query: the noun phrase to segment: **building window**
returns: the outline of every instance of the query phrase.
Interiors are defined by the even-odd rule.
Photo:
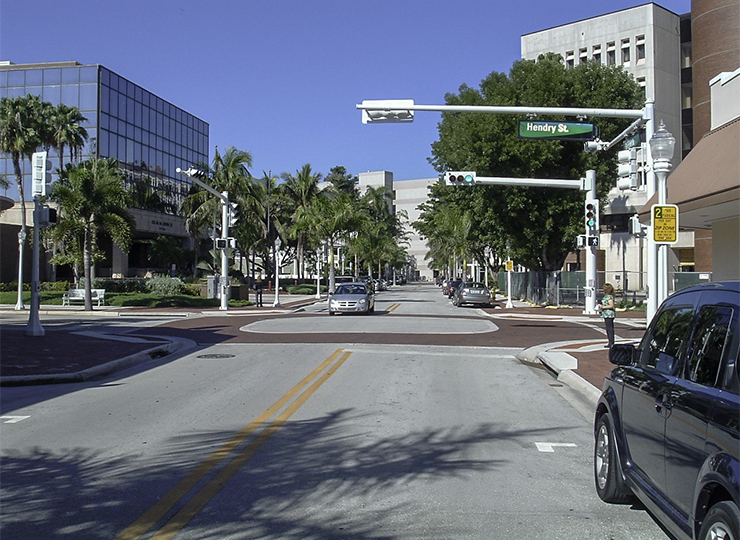
[[[601,65],[602,61],[601,45],[597,45],[592,48],[592,57],[595,62]]]
[[[608,42],[607,45],[607,54],[606,52],[607,66],[611,66],[616,64],[616,53],[615,42]]]
[[[630,39],[623,39],[621,43],[621,63],[624,65],[629,65],[630,61]]]
[[[567,69],[572,69],[574,66],[574,51],[567,51],[566,53],[565,64]]]
[[[638,65],[645,63],[646,56],[646,52],[645,35],[640,35],[642,36],[637,36],[636,41],[636,60]]]
[[[692,84],[683,84],[681,87],[681,109],[689,109],[693,107],[693,97]]]
[[[587,48],[581,48],[579,51],[579,64],[584,64],[587,62],[588,58]]]
[[[688,68],[692,66],[692,51],[691,42],[687,43],[681,43],[681,68]]]

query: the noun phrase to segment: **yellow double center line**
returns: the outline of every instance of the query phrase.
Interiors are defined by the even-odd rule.
[[[399,303],[393,303],[395,304],[391,304],[386,310],[388,312],[392,312],[399,308],[401,304]]]
[[[160,520],[207,474],[287,404],[291,403],[243,449],[230,461],[151,538],[151,540],[168,540],[174,537],[237,472],[278,430],[349,357],[352,353],[339,348],[320,365],[272,405],[202,462],[129,527],[116,537],[116,540],[132,540],[139,539]],[[307,386],[306,390],[294,400],[292,399]]]

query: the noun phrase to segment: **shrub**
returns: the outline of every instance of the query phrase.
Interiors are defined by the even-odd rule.
[[[316,284],[303,284],[301,285],[291,285],[287,287],[287,291],[289,294],[302,295],[311,295],[316,293]],[[325,286],[322,286],[322,290],[325,290]]]
[[[200,287],[201,289],[200,283],[189,283],[184,283],[183,294],[193,296],[200,296]]]
[[[147,288],[151,294],[162,296],[172,296],[182,294],[184,290],[184,284],[179,278],[161,277],[156,277],[147,281]]]

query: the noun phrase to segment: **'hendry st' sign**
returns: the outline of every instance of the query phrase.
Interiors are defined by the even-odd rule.
[[[519,138],[557,140],[593,140],[596,135],[595,125],[588,123],[545,121],[519,120],[519,127],[518,132]]]

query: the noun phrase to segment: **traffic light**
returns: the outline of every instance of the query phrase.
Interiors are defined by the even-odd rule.
[[[646,228],[648,227],[642,225],[637,214],[633,214],[629,219],[628,229],[630,234],[634,236],[646,236]]]
[[[587,236],[597,236],[599,231],[599,201],[596,199],[586,199],[584,209],[585,227],[586,225]]]
[[[445,172],[445,181],[446,185],[457,186],[476,185],[476,173],[472,171],[455,171],[453,172]]]
[[[598,247],[599,245],[599,237],[597,236],[591,236],[587,238],[587,243],[589,247]]]
[[[57,209],[44,205],[39,208],[39,226],[48,226],[57,223]]]
[[[235,227],[238,222],[239,218],[238,211],[238,207],[237,203],[229,203],[229,227]]]
[[[618,151],[618,174],[617,187],[621,190],[638,190],[638,182],[637,149],[634,147],[627,150]]]
[[[48,188],[51,183],[51,172],[52,164],[47,158],[47,152],[37,152],[32,154],[32,188],[33,196],[45,196]]]

